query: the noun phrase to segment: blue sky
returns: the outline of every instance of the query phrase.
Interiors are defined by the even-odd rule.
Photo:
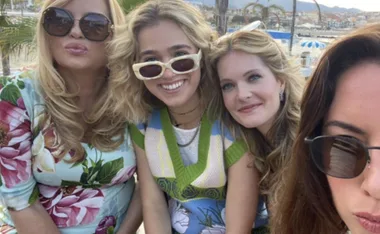
[[[364,11],[379,11],[380,13],[380,0],[317,0],[317,2],[324,5],[334,7],[332,6],[336,6],[348,8],[357,8]],[[314,2],[311,0],[299,0],[301,1],[310,2]]]

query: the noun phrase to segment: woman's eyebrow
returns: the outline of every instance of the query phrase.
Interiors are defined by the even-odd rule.
[[[333,120],[328,122],[323,126],[326,128],[332,126],[338,127],[351,132],[357,134],[365,136],[366,134],[366,132],[360,128],[348,123],[342,122],[344,121]]]

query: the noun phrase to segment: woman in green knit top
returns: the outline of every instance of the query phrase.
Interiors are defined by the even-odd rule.
[[[220,121],[210,115],[213,111],[210,101],[215,95],[215,84],[209,75],[209,67],[207,63],[210,47],[215,35],[199,10],[193,6],[181,0],[151,0],[139,6],[128,15],[128,24],[124,35],[119,35],[111,47],[115,53],[110,66],[111,70],[123,71],[115,81],[124,95],[116,98],[120,101],[114,109],[124,106],[132,106],[136,109],[133,113],[125,112],[125,116],[139,121],[145,119],[144,123],[131,127],[132,139],[135,144],[138,161],[138,172],[142,195],[145,232],[158,234],[179,233],[193,234],[197,233],[229,233],[244,234],[251,233],[254,222],[262,216],[256,214],[257,206],[261,204],[258,200],[258,175],[256,169],[250,165],[251,157],[243,140],[234,139],[226,129],[222,129]]]
[[[295,62],[290,60],[278,43],[268,34],[259,30],[253,30],[252,32],[242,31],[223,36],[216,42],[211,55],[215,76],[213,76],[219,84],[222,94],[214,100],[213,106],[226,106],[219,110],[219,114],[224,117],[224,122],[232,132],[240,132],[248,144],[251,153],[255,156],[254,161],[255,167],[260,171],[260,194],[264,196],[269,207],[273,207],[275,201],[272,195],[281,179],[279,175],[291,154],[291,148],[295,139],[295,133],[299,122],[300,114],[299,102],[304,81]]]

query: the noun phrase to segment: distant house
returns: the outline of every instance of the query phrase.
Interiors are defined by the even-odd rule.
[[[343,14],[341,15],[330,13],[326,13],[325,15],[327,23],[327,26],[330,28],[351,28],[355,26],[356,19],[352,17],[349,17]]]
[[[202,2],[194,0],[184,0],[187,2],[192,4],[193,5],[199,7],[197,8],[201,8],[204,4]]]
[[[322,27],[319,25],[317,25],[309,23],[303,23],[305,24],[297,25],[296,24],[296,28],[309,29],[318,29]]]

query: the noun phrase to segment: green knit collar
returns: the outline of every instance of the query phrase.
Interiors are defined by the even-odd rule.
[[[172,126],[167,108],[160,109],[160,116],[162,127],[163,132],[167,145],[174,169],[176,178],[178,183],[177,185],[181,187],[188,185],[200,176],[204,171],[206,167],[209,151],[210,142],[212,126],[205,113],[202,117],[199,136],[198,153],[198,161],[194,164],[186,166],[184,165],[177,142],[173,126]]]

